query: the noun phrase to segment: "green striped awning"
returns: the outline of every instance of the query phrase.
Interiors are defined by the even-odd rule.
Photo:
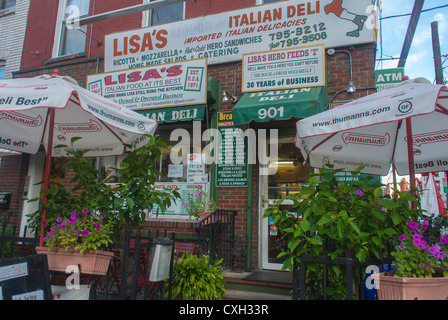
[[[305,118],[324,111],[327,99],[326,87],[313,87],[311,88],[301,88],[266,91],[251,93],[245,93],[232,109],[233,120],[235,125],[248,123],[252,121],[260,122],[264,122],[272,120],[286,120],[292,118]]]

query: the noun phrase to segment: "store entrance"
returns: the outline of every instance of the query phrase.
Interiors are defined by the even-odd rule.
[[[260,209],[260,238],[261,264],[263,269],[280,270],[283,262],[282,258],[277,258],[278,255],[287,244],[289,240],[279,231],[275,227],[271,218],[263,218],[264,211],[271,205],[273,205],[275,200],[282,199],[291,194],[298,193],[303,185],[310,176],[311,169],[309,165],[304,164],[304,160],[298,148],[295,147],[295,127],[286,127],[278,129],[278,161],[270,161],[269,169],[277,168],[276,173],[271,175],[264,175],[260,174]],[[285,199],[280,209],[288,210],[293,212],[292,201]]]

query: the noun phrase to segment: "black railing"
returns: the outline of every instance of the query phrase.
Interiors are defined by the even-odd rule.
[[[205,254],[209,256],[211,263],[219,259],[223,259],[221,266],[228,269],[234,269],[238,262],[236,258],[235,250],[237,247],[235,245],[235,217],[238,212],[231,210],[225,210],[217,209],[201,220],[199,222],[196,227],[198,235],[198,254]]]
[[[352,258],[347,251],[344,257],[337,257],[333,259],[328,256],[322,256],[300,255],[300,265],[295,266],[293,273],[293,292],[292,296],[293,300],[316,300],[339,299],[351,300],[355,299],[360,300],[364,300],[364,290],[369,273],[366,273],[367,267],[372,266],[386,266],[390,269],[392,258],[384,258],[380,259],[372,258],[367,258],[362,264],[356,258]],[[330,270],[335,267],[338,268],[339,279],[331,279],[335,274],[331,274]],[[334,289],[328,289],[332,286],[339,286],[339,296]],[[309,263],[314,265],[310,268]],[[342,290],[341,291],[341,287],[346,287]]]
[[[162,237],[157,232],[154,236],[150,233],[143,236],[139,234],[132,236],[130,231],[126,231],[123,242],[116,242],[107,249],[115,253],[106,275],[101,277],[96,277],[82,273],[82,269],[80,269],[80,280],[81,284],[91,284],[90,299],[107,300],[154,300],[171,299],[171,290],[172,270],[174,247],[174,234],[170,238],[173,242],[169,264],[169,278],[163,281],[150,281],[149,275],[151,271],[152,253],[154,246],[161,238],[165,238],[167,233]],[[0,260],[2,260],[35,254],[35,247],[39,245],[39,238],[17,236],[16,228],[9,228],[4,225],[0,226]],[[50,272],[51,285],[64,285],[66,278],[71,275]]]
[[[170,286],[172,275],[173,251],[172,249],[169,265],[170,271],[168,280],[155,282],[150,281],[150,277],[153,249],[155,244],[160,237],[158,233],[153,236],[150,232],[145,235],[138,234],[131,236],[131,232],[127,231],[124,236],[124,241],[114,243],[109,249],[115,253],[106,276],[102,278],[98,285],[97,291],[98,295],[98,299],[113,300],[159,300],[171,298]],[[174,234],[171,237],[174,249]],[[165,290],[165,283],[168,282],[168,290]]]
[[[25,227],[23,232],[23,236],[20,236],[16,226],[12,227],[5,224],[0,225],[0,260],[31,255],[35,253],[35,248],[39,243],[39,238],[29,237],[25,236],[27,232],[27,227]]]

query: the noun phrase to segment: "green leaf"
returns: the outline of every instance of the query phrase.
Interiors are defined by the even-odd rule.
[[[288,243],[287,247],[292,251],[294,251],[298,245],[299,245],[301,241],[300,238],[295,238],[291,239]]]
[[[361,232],[357,224],[356,224],[352,221],[349,222],[350,226],[354,229],[353,230],[359,234],[361,234]]]
[[[309,231],[310,229],[310,225],[309,221],[305,218],[302,218],[302,219],[300,223],[300,228],[305,232]]]
[[[345,228],[345,224],[342,220],[338,221],[337,225],[337,229],[339,238],[341,238],[342,239],[344,234]]]
[[[309,238],[310,243],[314,245],[322,245],[322,241],[321,237],[317,235],[318,236],[316,236]]]
[[[326,224],[332,221],[335,217],[329,214],[327,214],[323,216],[317,223],[317,225],[321,226]]]

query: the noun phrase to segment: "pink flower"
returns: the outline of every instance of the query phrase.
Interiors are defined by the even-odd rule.
[[[96,226],[96,230],[100,230],[101,229],[101,225],[98,223]]]
[[[448,239],[446,235],[444,236],[440,239],[441,244],[442,243],[443,244],[447,244],[448,243]]]
[[[82,208],[82,213],[88,213],[89,211],[89,209],[85,208],[83,210]]]
[[[402,235],[398,237],[399,242],[400,241],[402,241],[406,240],[406,236],[404,235]]]
[[[429,223],[429,222],[425,220],[423,221],[422,222],[422,226],[424,229],[428,229]]]
[[[408,225],[409,229],[414,230],[417,228],[417,223],[416,223],[412,221],[410,221]]]

